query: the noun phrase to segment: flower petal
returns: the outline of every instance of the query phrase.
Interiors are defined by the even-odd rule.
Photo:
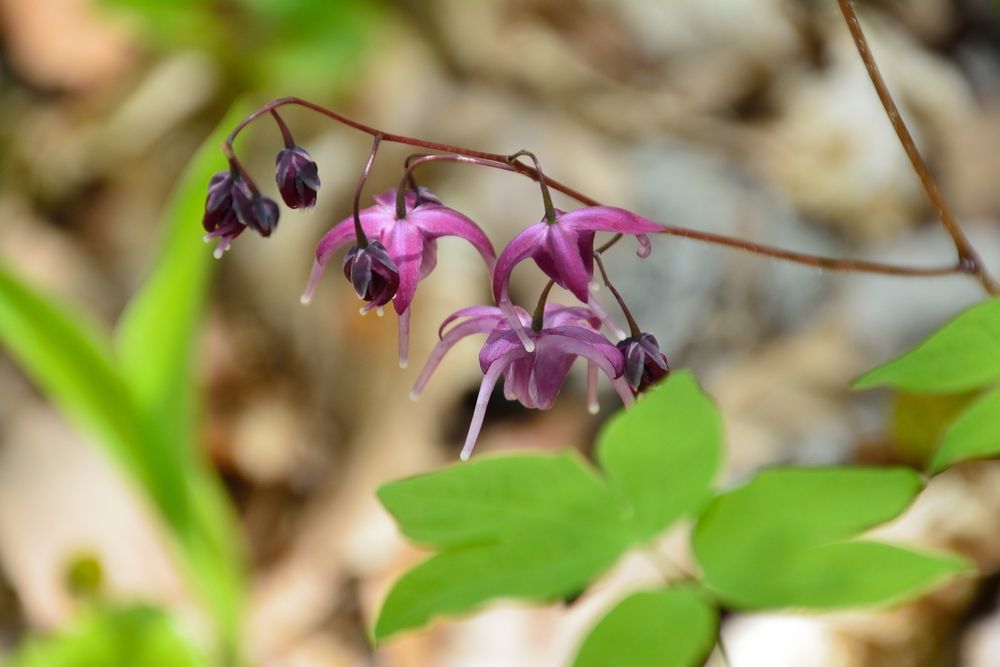
[[[548,226],[544,223],[538,223],[528,227],[514,237],[501,253],[497,261],[493,276],[493,294],[495,300],[499,305],[501,301],[508,300],[510,275],[517,264],[531,256],[535,251],[545,235]]]
[[[485,372],[484,377],[477,398],[476,405],[464,445],[460,454],[461,460],[466,460],[470,457],[481,430],[489,400],[497,381],[509,364],[519,357],[528,354],[519,347],[496,359]]]
[[[550,226],[546,234],[544,246],[540,247],[536,253],[547,252],[553,265],[549,276],[561,286],[567,289],[583,302],[589,299],[589,285],[592,275],[592,269],[588,271],[581,252],[580,239],[571,227],[565,226],[560,222]],[[592,262],[592,244],[587,252]]]
[[[431,204],[419,206],[407,215],[408,220],[418,225],[424,232],[427,238],[434,239],[444,236],[455,236],[465,239],[475,247],[487,265],[488,270],[492,273],[496,262],[496,255],[490,240],[478,225],[462,213],[444,206]]]
[[[495,329],[497,321],[502,319],[502,315],[495,307],[491,310],[496,311],[496,315],[473,318],[455,325],[443,335],[432,351],[410,394],[411,398],[416,399],[423,390],[435,370],[449,350],[458,342],[464,338],[479,333],[488,333]]]
[[[642,234],[659,232],[661,228],[658,224],[622,208],[605,206],[594,206],[590,207],[582,207],[561,215],[557,224],[564,224],[578,230],[602,231],[627,234]]]
[[[394,260],[399,271],[399,286],[393,301],[394,307],[397,313],[401,313],[409,307],[416,290],[420,277],[420,267],[423,258],[424,244],[424,238],[418,227],[405,221],[397,221],[390,226],[384,235],[383,242],[389,254]]]

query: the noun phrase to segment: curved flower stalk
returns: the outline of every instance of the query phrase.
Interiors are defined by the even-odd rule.
[[[499,308],[503,311],[525,349],[530,352],[534,341],[514,314],[514,308],[509,297],[509,279],[516,265],[528,258],[533,259],[537,266],[557,284],[566,289],[583,302],[594,307],[595,312],[602,312],[589,292],[589,286],[594,273],[593,251],[595,233],[600,231],[635,235],[639,243],[638,256],[647,257],[652,247],[646,234],[660,231],[660,225],[621,208],[602,206],[589,206],[566,212],[555,209],[555,222],[551,224],[544,220],[525,229],[514,238],[500,254],[493,276],[493,294]]]
[[[448,317],[441,326],[442,336],[416,383],[411,396],[417,398],[444,355],[460,340],[475,333],[490,333],[480,352],[480,366],[484,375],[470,427],[460,456],[464,461],[471,455],[481,429],[489,399],[497,382],[503,376],[505,397],[509,400],[517,400],[525,407],[544,410],[552,407],[575,360],[580,356],[588,361],[588,390],[592,411],[596,401],[597,369],[601,370],[610,380],[626,407],[634,402],[633,393],[624,377],[625,361],[620,350],[597,331],[601,320],[587,307],[570,307],[548,304],[545,309],[544,325],[538,332],[530,328],[531,318],[525,310],[515,306],[513,312],[533,343],[531,351],[525,349],[506,316],[498,307],[478,306],[460,310]]]
[[[382,245],[398,271],[398,287],[392,299],[393,305],[399,317],[399,351],[400,365],[406,367],[408,360],[408,338],[410,307],[418,282],[429,274],[436,265],[437,239],[443,236],[457,236],[469,241],[481,255],[489,271],[493,271],[496,258],[492,245],[483,231],[465,215],[442,205],[436,197],[425,191],[417,192],[410,190],[405,193],[405,215],[397,220],[395,207],[397,190],[391,189],[374,197],[375,205],[359,212],[360,224],[367,238]],[[354,218],[348,217],[329,230],[320,240],[308,285],[302,297],[302,303],[308,303],[329,260],[340,249],[356,241]],[[363,314],[379,305],[370,299],[362,309]]]

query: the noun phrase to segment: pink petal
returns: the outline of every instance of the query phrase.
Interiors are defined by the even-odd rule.
[[[470,219],[462,213],[440,205],[427,205],[418,207],[408,214],[408,219],[423,229],[427,238],[434,239],[444,236],[456,236],[464,239],[471,243],[481,255],[492,275],[496,261],[496,257],[492,244],[484,232]]]
[[[549,274],[559,285],[567,289],[583,302],[587,302],[589,295],[589,285],[592,275],[592,268],[589,272],[581,253],[580,240],[571,228],[560,222],[550,226],[546,235],[544,248],[550,255],[554,272]],[[587,250],[588,255],[592,258],[592,244]]]
[[[515,266],[532,255],[544,238],[548,225],[543,222],[530,226],[514,237],[501,253],[497,261],[493,276],[493,291],[494,299],[499,305],[501,301],[509,300],[509,280]]]
[[[503,319],[503,315],[499,309],[495,306],[470,306],[454,312],[445,319],[440,326],[438,332],[439,338],[443,337],[445,328],[457,319],[466,318],[495,318],[497,321]]]
[[[317,287],[326,265],[332,256],[340,249],[356,241],[356,234],[352,215],[333,226],[321,239],[317,246],[315,259],[307,286],[300,300],[303,304],[309,303]],[[363,231],[371,239],[379,241],[385,220],[375,208],[369,208],[358,212]]]
[[[440,363],[443,358],[452,347],[463,338],[479,333],[488,333],[496,327],[496,320],[491,317],[481,317],[462,322],[451,328],[436,345],[421,372],[410,394],[411,398],[416,399],[424,389],[434,371]],[[498,312],[496,317],[502,317]]]
[[[557,224],[565,224],[576,230],[602,231],[627,234],[642,234],[659,232],[662,228],[654,222],[621,208],[604,206],[582,207],[561,215]]]
[[[465,443],[460,454],[461,460],[468,460],[474,448],[483,424],[486,409],[496,383],[507,366],[518,357],[526,354],[522,349],[518,348],[497,359],[486,371],[477,398],[476,405]]]
[[[394,222],[384,235],[382,240],[399,271],[399,286],[393,301],[396,312],[400,314],[410,306],[420,278],[420,266],[423,258],[424,244],[424,238],[418,227],[405,220]]]
[[[409,336],[411,308],[408,307],[398,314],[398,350],[399,364],[400,368],[404,369],[408,367]]]

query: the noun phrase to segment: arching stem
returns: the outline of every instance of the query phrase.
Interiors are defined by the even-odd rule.
[[[382,139],[381,134],[376,134],[373,139],[371,151],[363,171],[356,186],[353,198],[353,215],[357,246],[360,248],[366,248],[369,242],[361,224],[359,208],[360,204],[360,198],[365,184],[369,176],[379,147]]]
[[[543,200],[545,219],[549,225],[557,223],[557,221],[554,207],[544,174],[541,168],[540,162],[535,154],[527,150],[522,149],[508,156],[508,162],[515,163],[519,157],[525,156],[531,159],[535,168],[536,178],[541,190]]]
[[[916,145],[879,69],[863,31],[857,14],[850,0],[837,0],[838,4],[859,54],[889,119],[910,162],[918,177],[932,207],[954,243],[958,256],[958,270],[975,276],[991,296],[1000,293],[1000,285],[988,272],[981,259],[952,214]]]
[[[539,297],[533,314],[531,326],[533,331],[537,333],[542,329],[544,322],[544,311],[548,296],[551,290],[554,285],[554,281],[550,280],[545,287]]]
[[[401,177],[397,189],[395,219],[402,219],[405,215],[405,194],[407,186],[414,191],[418,190],[413,174],[416,169],[424,164],[441,161],[475,165],[509,171],[518,171],[507,163],[455,154],[424,154],[409,155],[404,162],[404,171]]]
[[[627,306],[623,298],[610,280],[599,251],[595,251],[594,256],[594,260],[599,270],[605,285],[614,296],[629,326],[631,337],[638,341],[642,337],[642,332],[636,321]]]

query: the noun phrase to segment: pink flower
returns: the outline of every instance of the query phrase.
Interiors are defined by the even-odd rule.
[[[476,248],[492,273],[496,259],[492,245],[482,230],[465,215],[444,206],[432,195],[422,190],[419,195],[412,190],[405,193],[405,215],[397,220],[395,211],[396,189],[391,189],[374,197],[376,204],[359,212],[361,225],[368,239],[382,244],[398,271],[398,287],[392,300],[399,319],[400,340],[399,347],[400,365],[405,367],[407,363],[410,307],[418,282],[429,274],[436,265],[436,239],[443,236],[456,236],[466,239]],[[309,301],[329,260],[340,249],[356,241],[353,217],[348,217],[336,225],[323,236],[318,245],[314,264],[307,288],[302,298],[303,304]],[[375,306],[370,300],[363,312]]]
[[[417,381],[411,396],[416,398],[445,354],[458,340],[475,333],[490,333],[480,352],[480,367],[484,374],[470,428],[460,456],[464,460],[470,457],[481,429],[489,399],[498,380],[504,377],[504,392],[508,400],[517,400],[526,407],[545,410],[552,407],[576,358],[582,357],[588,360],[588,393],[591,412],[596,412],[596,382],[598,368],[609,378],[625,405],[631,405],[635,399],[624,376],[625,361],[620,350],[597,331],[600,321],[590,309],[583,307],[565,307],[551,304],[546,307],[543,327],[537,332],[530,328],[530,318],[524,309],[513,307],[513,311],[533,344],[530,351],[523,346],[504,313],[497,307],[478,306],[457,311],[443,322],[442,331],[454,321],[465,318],[444,333]]]
[[[601,231],[636,235],[640,245],[639,256],[644,257],[650,253],[650,244],[646,234],[659,231],[660,227],[655,223],[623,209],[603,206],[583,207],[567,213],[556,210],[556,222],[550,225],[545,220],[529,227],[517,235],[500,254],[493,276],[493,290],[494,298],[526,349],[531,350],[532,341],[515,315],[509,296],[509,282],[511,274],[518,263],[530,258],[557,284],[571,292],[584,303],[595,305],[596,301],[590,297],[588,289],[593,276],[593,248],[595,232]]]

